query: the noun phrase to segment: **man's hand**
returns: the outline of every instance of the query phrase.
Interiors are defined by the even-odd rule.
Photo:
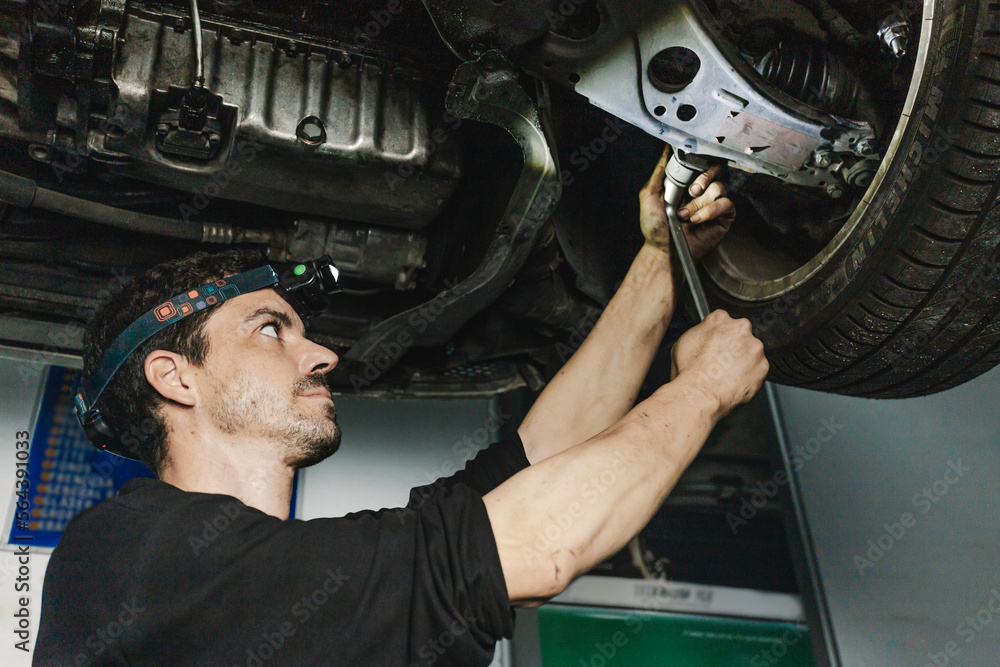
[[[690,187],[688,192],[695,198],[679,209],[678,214],[686,223],[684,229],[693,257],[698,260],[719,244],[730,228],[737,214],[733,202],[727,198],[725,186],[715,180],[721,172],[723,165],[713,165],[708,171],[698,177]],[[640,225],[647,244],[662,250],[672,256],[673,252],[664,201],[664,182],[666,165],[673,151],[668,144],[649,181],[640,192]]]
[[[737,407],[749,401],[759,392],[769,370],[762,342],[753,336],[751,322],[746,319],[735,320],[722,310],[716,310],[701,323],[684,334],[672,348],[672,378],[676,378],[687,387],[705,394],[714,401],[718,401],[718,418],[725,416]]]

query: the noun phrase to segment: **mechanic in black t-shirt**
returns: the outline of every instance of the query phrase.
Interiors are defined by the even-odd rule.
[[[647,522],[704,442],[716,420],[760,390],[768,365],[747,320],[736,321],[719,311],[684,335],[673,349],[673,379],[640,405],[632,406],[673,313],[680,289],[665,216],[662,192],[667,151],[640,195],[645,242],[622,285],[585,342],[537,400],[513,437],[486,449],[459,474],[413,491],[408,507],[307,521],[287,519],[294,471],[330,456],[341,443],[336,412],[323,376],[337,364],[336,354],[306,338],[298,313],[272,288],[245,293],[178,321],[149,338],[117,371],[98,404],[108,422],[118,430],[142,435],[131,448],[159,477],[131,481],[118,495],[72,520],[47,566],[36,665],[76,665],[140,663],[258,667],[277,664],[396,665],[488,665],[497,639],[512,634],[512,605],[536,605],[564,590],[569,582],[626,544]],[[260,258],[243,250],[173,261],[137,278],[98,314],[85,345],[85,377],[92,375],[109,345],[131,322],[175,295],[261,266]],[[713,169],[692,186],[687,234],[695,257],[715,246],[731,224],[735,211]]]

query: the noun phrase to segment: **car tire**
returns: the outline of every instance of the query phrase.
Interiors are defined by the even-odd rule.
[[[1000,168],[1000,6],[985,0],[933,0],[933,19],[924,21],[924,62],[908,120],[899,126],[895,153],[882,164],[883,177],[868,195],[868,207],[860,221],[817,271],[779,297],[753,303],[737,298],[705,277],[713,306],[750,319],[766,347],[772,370],[770,379],[778,383],[855,396],[894,398],[927,395],[958,385],[996,366],[1000,358],[1000,212],[997,208]]]

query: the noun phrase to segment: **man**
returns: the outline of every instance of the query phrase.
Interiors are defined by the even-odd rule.
[[[160,478],[131,481],[117,497],[81,514],[69,525],[47,568],[36,664],[198,664],[487,665],[497,639],[512,633],[511,605],[538,605],[622,546],[645,525],[704,442],[715,422],[758,391],[768,370],[761,343],[752,336],[749,322],[718,312],[684,335],[672,349],[672,381],[633,409],[632,405],[680,296],[681,283],[672,253],[662,197],[667,150],[640,196],[644,246],[589,338],[534,403],[513,440],[487,448],[460,474],[413,492],[408,508],[308,521],[287,520],[294,471],[331,455],[341,442],[333,403],[322,376],[338,363],[334,353],[306,339],[299,316],[273,288],[249,292],[173,324],[148,340],[121,368],[105,393],[102,410],[113,426],[149,436],[133,448]],[[176,262],[137,279],[98,316],[85,352],[85,375],[93,374],[104,350],[129,323],[173,295],[260,266],[260,261],[239,251]],[[714,168],[691,187],[695,198],[684,210],[692,252],[699,257],[719,242],[735,215]],[[600,478],[599,490],[585,481]]]

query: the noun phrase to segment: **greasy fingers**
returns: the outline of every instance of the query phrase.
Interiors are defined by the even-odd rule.
[[[672,152],[670,146],[667,145],[650,179],[639,193],[640,207],[640,228],[647,243],[653,247],[669,252],[671,242],[664,200],[664,183],[666,166]]]
[[[709,216],[696,216],[696,213],[706,208],[710,205],[718,201],[732,202],[726,198],[727,190],[724,184],[719,182],[712,182],[707,188],[701,196],[695,198],[684,206],[679,212],[681,219],[690,219],[694,222],[702,222],[713,218]],[[735,208],[733,205],[732,210],[735,216]]]
[[[729,222],[735,219],[736,210],[735,205],[729,198],[723,198],[712,202],[694,211],[690,216],[689,220],[693,223],[701,223],[717,219]]]
[[[655,168],[649,180],[641,191],[640,196],[647,195],[657,195],[662,198],[664,190],[664,182],[666,175],[666,166],[672,154],[672,147],[667,143]]]
[[[713,164],[708,170],[696,178],[689,189],[689,194],[693,197],[697,197],[703,194],[708,186],[719,176],[723,168],[721,164]]]

